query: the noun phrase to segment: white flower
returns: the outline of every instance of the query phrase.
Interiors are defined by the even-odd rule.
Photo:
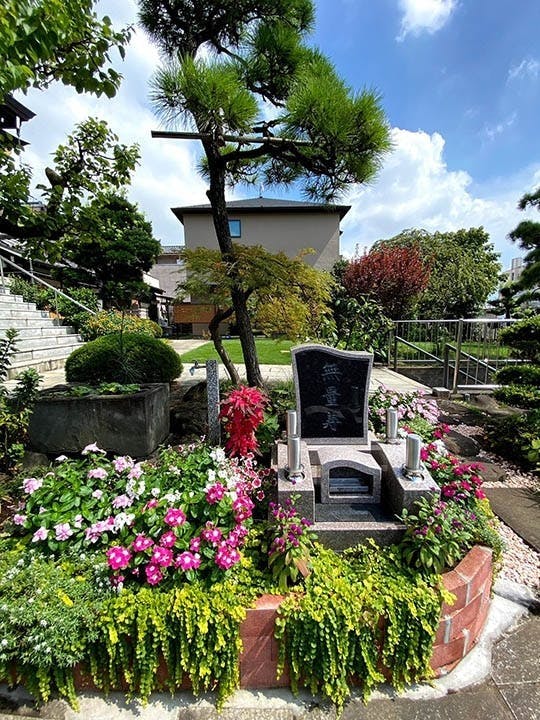
[[[156,498],[159,497],[161,490],[160,492],[160,488],[156,487],[155,487],[151,489],[151,495]]]
[[[214,448],[210,453],[210,457],[215,461],[219,463],[223,462],[225,459],[225,453],[223,449],[221,448]]]
[[[216,473],[214,470],[210,469],[208,471],[208,481],[210,484],[214,484],[215,482],[216,477]]]

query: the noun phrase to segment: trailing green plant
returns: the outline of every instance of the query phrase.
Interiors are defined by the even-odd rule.
[[[514,384],[509,385],[505,385],[494,390],[494,397],[499,401],[507,405],[527,409],[540,409],[540,385]]]
[[[141,318],[135,315],[126,314],[115,310],[104,310],[94,315],[89,317],[79,331],[85,341],[94,340],[99,337],[120,332],[122,328],[125,333],[139,333],[158,338],[162,336],[162,329],[158,324],[146,318]]]
[[[66,361],[65,371],[68,382],[76,382],[95,385],[102,383],[134,383],[171,382],[182,373],[182,364],[179,356],[168,342],[140,333],[116,333],[103,336],[89,342],[73,351]]]
[[[500,331],[499,338],[500,342],[511,347],[513,356],[533,364],[540,365],[540,315],[535,315],[518,321]]]
[[[514,365],[508,365],[503,367],[495,373],[495,378],[496,382],[507,385],[519,385],[540,386],[540,365],[524,364],[516,364]]]
[[[7,377],[11,359],[16,350],[17,337],[18,333],[15,329],[7,329],[4,337],[0,339],[0,472],[8,472],[14,470],[24,454],[24,445],[30,417],[33,405],[37,397],[41,378],[33,368],[26,369],[17,376],[17,384],[12,391],[8,392],[4,384]]]
[[[431,677],[430,659],[441,608],[441,597],[451,601],[451,597],[440,588],[438,576],[425,577],[405,566],[397,549],[391,547],[380,549],[372,542],[338,556],[330,550],[319,547],[312,559],[312,572],[306,580],[304,594],[290,594],[280,606],[275,635],[280,643],[278,674],[288,665],[291,678],[291,687],[295,693],[302,684],[314,694],[320,693],[334,702],[339,715],[349,694],[353,679],[361,682],[363,696],[366,700],[376,685],[385,681],[382,666],[389,670],[391,683],[399,690],[407,683]]]

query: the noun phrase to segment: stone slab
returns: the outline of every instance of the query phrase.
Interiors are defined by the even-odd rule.
[[[526,488],[484,488],[494,512],[504,523],[508,525],[524,540],[539,553],[540,551],[540,494]]]
[[[318,463],[321,468],[321,502],[330,504],[337,503],[349,503],[353,501],[371,503],[379,503],[381,499],[381,467],[370,453],[363,450],[364,446],[357,447],[353,446],[328,445],[319,447],[317,451]],[[357,470],[368,477],[371,484],[371,491],[363,496],[351,494],[339,496],[331,495],[330,490],[331,479],[330,475],[331,471],[339,468],[345,468]]]
[[[287,466],[287,445],[284,443],[277,443],[277,467],[276,467],[278,478],[278,501],[281,505],[292,496],[296,496],[295,505],[300,515],[313,522],[315,515],[315,490],[311,470],[308,447],[305,442],[301,442],[301,464],[303,467],[303,477],[296,479],[293,483],[288,477],[285,469]]]
[[[540,683],[533,683],[531,684],[508,685],[498,686],[499,691],[507,704],[512,711],[515,720],[540,720]]]
[[[497,644],[494,649],[492,668],[492,677],[497,684],[522,683],[540,683],[540,616],[535,616],[532,620],[524,623]]]

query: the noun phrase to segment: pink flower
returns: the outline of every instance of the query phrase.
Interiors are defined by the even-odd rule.
[[[146,550],[154,545],[154,541],[148,537],[143,534],[138,534],[132,544],[132,549],[136,552],[141,552]]]
[[[257,500],[262,502],[264,500],[265,496],[265,495],[264,491],[260,490],[256,493],[256,496]]]
[[[13,517],[13,523],[16,525],[22,526],[26,522],[27,516],[25,515],[20,514],[16,513]]]
[[[145,571],[147,582],[151,585],[157,585],[163,578],[163,574],[161,570],[157,565],[151,563],[146,566]]]
[[[90,453],[97,453],[106,454],[106,451],[99,448],[96,443],[93,443],[88,445],[83,449],[81,453],[82,455],[86,455]]]
[[[91,478],[100,479],[105,479],[108,475],[107,471],[103,468],[93,468],[88,472],[87,477],[91,479]]]
[[[190,549],[193,553],[197,553],[200,549],[201,545],[201,538],[198,536],[194,537],[190,540]]]
[[[236,522],[240,523],[252,516],[252,510],[254,506],[253,502],[246,496],[237,499],[233,502],[232,506]]]
[[[123,494],[116,497],[112,500],[112,506],[116,509],[130,507],[133,502],[133,498],[131,498],[125,494]]]
[[[38,541],[47,539],[49,533],[48,529],[44,527],[40,527],[33,535],[32,540],[32,542],[38,542]]]
[[[158,500],[154,498],[154,499],[149,500],[146,504],[143,509],[143,511],[147,509],[152,509],[158,506]]]
[[[140,463],[138,463],[133,466],[128,474],[128,478],[131,479],[139,479],[143,473]]]
[[[475,491],[475,495],[477,499],[485,499],[486,497],[486,495],[484,491],[480,489],[476,489]]]
[[[67,540],[73,533],[69,523],[60,523],[54,527],[56,539],[60,541]]]
[[[215,563],[220,569],[227,570],[240,561],[241,557],[239,552],[235,548],[231,548],[226,542],[221,542],[215,556]]]
[[[128,548],[120,546],[113,546],[106,551],[109,566],[114,570],[125,569],[129,564],[132,555]]]
[[[113,462],[113,463],[116,472],[120,473],[129,468],[133,468],[133,461],[130,457],[126,456],[117,457]]]
[[[220,542],[222,537],[222,533],[220,529],[214,526],[209,522],[201,533],[201,537],[208,542],[214,545]]]
[[[34,493],[37,490],[42,487],[43,483],[43,479],[39,478],[27,478],[23,480],[23,488],[24,492],[30,495]]]
[[[162,547],[169,548],[173,547],[176,542],[176,537],[175,533],[171,530],[163,533],[160,539],[160,544]]]
[[[73,520],[73,524],[75,528],[79,529],[83,526],[82,525],[84,519],[82,515],[81,514],[77,514]]]
[[[186,520],[186,516],[182,509],[176,508],[169,508],[164,518],[164,522],[170,526],[173,527],[179,526],[184,524]]]
[[[218,482],[214,484],[207,490],[206,495],[206,499],[209,504],[216,504],[224,497],[226,490],[225,486]]]
[[[169,567],[173,562],[173,552],[169,549],[165,547],[159,546],[155,546],[151,558],[151,562],[159,566],[164,567]]]
[[[92,497],[99,500],[100,499],[101,499],[103,495],[103,491],[98,489],[97,489],[92,492]]]
[[[175,563],[176,567],[184,571],[195,569],[199,569],[201,562],[200,556],[197,553],[193,554],[192,552],[186,551],[177,556]]]

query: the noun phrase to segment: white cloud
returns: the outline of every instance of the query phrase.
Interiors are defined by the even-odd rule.
[[[495,140],[498,136],[503,134],[506,130],[512,126],[517,118],[517,113],[513,112],[509,117],[502,121],[494,125],[486,124],[483,129],[482,134],[487,141],[491,142]]]
[[[424,31],[432,34],[439,30],[446,24],[457,5],[457,0],[399,0],[399,7],[403,14],[401,21],[400,33],[397,39],[401,41],[409,34],[418,35]]]
[[[512,66],[508,73],[508,82],[521,79],[531,79],[535,80],[540,74],[540,61],[534,58],[525,58],[518,64]]]
[[[378,239],[389,238],[408,228],[423,228],[429,231],[450,231],[482,225],[488,232],[505,265],[509,265],[510,258],[520,255],[519,248],[506,239],[506,234],[528,215],[517,210],[517,202],[524,192],[532,190],[540,183],[540,164],[526,169],[516,177],[503,179],[488,186],[476,187],[469,173],[449,169],[444,159],[444,138],[438,133],[428,134],[422,131],[413,132],[395,128],[393,134],[395,150],[388,158],[376,181],[368,186],[358,186],[346,200],[353,207],[343,221],[342,253],[352,256],[357,246],[360,252]]]

